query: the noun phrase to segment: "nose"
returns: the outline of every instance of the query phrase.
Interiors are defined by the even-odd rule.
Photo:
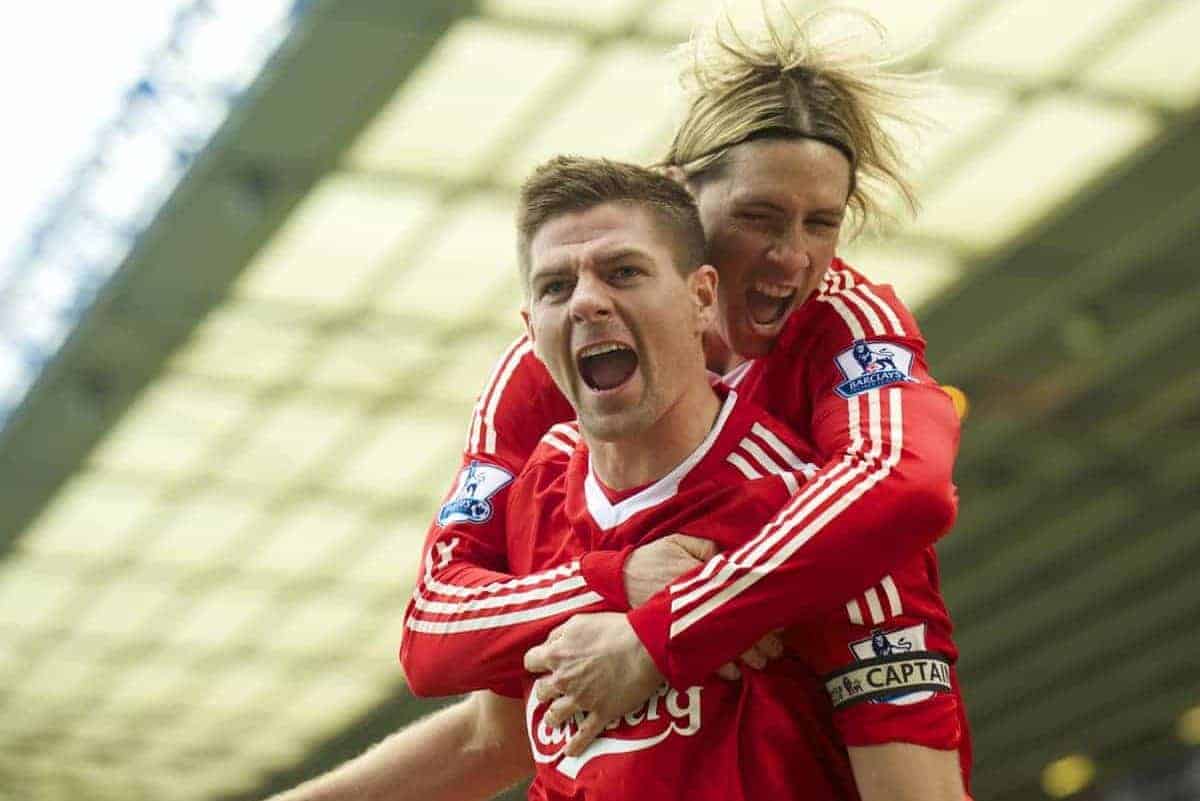
[[[570,314],[575,322],[588,322],[609,318],[613,312],[612,300],[605,283],[589,271],[582,271],[578,278],[570,300]]]
[[[789,272],[801,271],[808,268],[811,260],[805,235],[802,229],[791,228],[783,232],[773,240],[767,254],[769,261],[780,268]]]

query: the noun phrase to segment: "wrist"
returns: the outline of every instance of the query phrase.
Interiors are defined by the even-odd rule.
[[[666,650],[667,630],[669,623],[669,616],[653,601],[632,610],[625,616],[641,646],[641,653],[653,664],[656,671],[666,681],[673,684],[668,657]]]
[[[627,626],[628,650],[631,656],[631,676],[652,678],[656,685],[665,681],[664,673],[659,667],[627,615],[625,621]]]
[[[628,611],[630,606],[624,574],[626,562],[635,547],[631,545],[616,551],[608,550],[596,551],[585,554],[580,561],[581,574],[590,589],[602,596],[606,604],[615,611]]]

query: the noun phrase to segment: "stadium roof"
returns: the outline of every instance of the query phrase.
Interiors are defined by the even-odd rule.
[[[661,152],[673,122],[676,68],[665,55],[709,9],[685,0],[421,2],[345,0],[313,4],[121,263],[119,269],[0,433],[0,704],[0,788],[31,798],[252,798],[314,773],[422,709],[406,696],[394,654],[425,526],[454,469],[475,394],[518,325],[512,217],[515,187],[532,165],[559,151],[649,161]],[[1200,697],[1193,619],[1200,608],[1195,502],[1200,372],[1188,350],[1200,325],[1200,300],[1190,268],[1200,239],[1200,115],[1200,2],[1189,0],[856,2],[882,19],[915,69],[936,69],[943,88],[926,107],[938,125],[913,142],[923,212],[891,235],[849,244],[843,255],[877,280],[892,281],[922,319],[939,378],[964,387],[972,400],[958,473],[964,513],[942,549],[945,589],[959,626],[963,679],[977,736],[979,801],[1040,799],[1043,767],[1072,752],[1093,757],[1105,781],[1181,748],[1175,723]]]

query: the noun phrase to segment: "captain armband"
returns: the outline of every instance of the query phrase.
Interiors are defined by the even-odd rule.
[[[825,686],[835,708],[842,708],[863,702],[903,703],[906,697],[913,696],[913,700],[929,697],[934,693],[948,693],[952,691],[949,662],[943,655],[930,651],[913,651],[908,653],[886,655],[858,661],[825,677]]]

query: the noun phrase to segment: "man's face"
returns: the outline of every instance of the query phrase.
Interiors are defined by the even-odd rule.
[[[708,243],[709,259],[720,274],[718,331],[733,350],[744,356],[753,357],[767,353],[789,314],[818,286],[833,259],[850,187],[850,164],[840,151],[819,141],[802,140],[756,140],[733,147],[723,173],[691,187],[697,200]]]
[[[669,238],[651,212],[633,205],[610,203],[553,218],[540,228],[530,242],[529,300],[524,318],[536,352],[575,409],[585,433],[601,440],[618,440],[646,431],[705,376],[701,336],[714,317],[716,272],[706,265],[685,278],[678,272]]]

